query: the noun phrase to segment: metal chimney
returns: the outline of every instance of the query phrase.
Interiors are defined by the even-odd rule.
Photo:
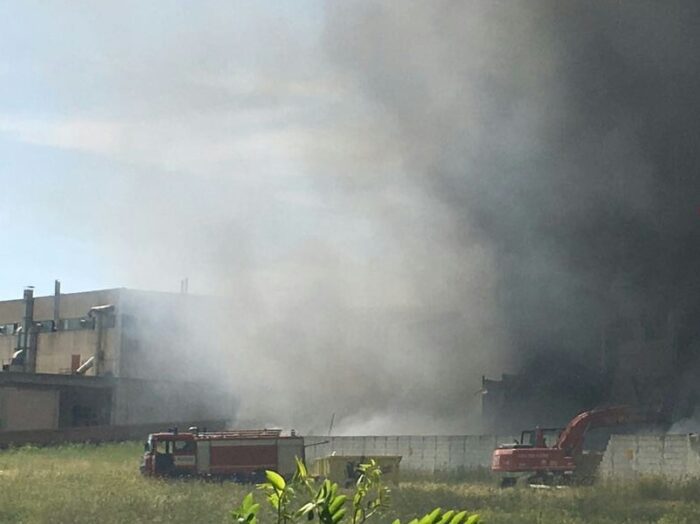
[[[60,330],[60,302],[61,284],[59,280],[55,280],[54,298],[53,317],[53,323],[54,321],[53,330]]]
[[[33,373],[36,369],[36,332],[33,319],[34,307],[33,287],[26,287],[23,296],[25,310],[21,328],[17,338],[17,350],[15,354],[20,358],[25,372]]]
[[[110,304],[105,304],[107,305],[95,306],[89,309],[88,316],[95,319],[95,327],[97,334],[95,353],[94,358],[88,359],[82,367],[86,365],[88,361],[92,360],[94,364],[94,375],[101,375],[104,371],[103,367],[104,363],[104,344],[105,316],[114,311],[114,305]],[[93,366],[91,363],[90,366],[84,369],[86,370]]]

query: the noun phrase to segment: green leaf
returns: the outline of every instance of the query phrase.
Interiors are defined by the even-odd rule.
[[[462,524],[462,523],[467,516],[468,515],[467,511],[462,511],[454,515],[454,516],[450,522],[450,524]]]
[[[330,505],[329,510],[331,514],[334,514],[343,506],[347,499],[347,495],[339,495],[341,496],[336,497]]]
[[[283,477],[276,472],[270,470],[266,470],[266,477],[269,483],[278,491],[284,491],[285,487],[286,487],[286,483]]]
[[[323,483],[322,488],[323,498],[325,499],[332,495],[332,484],[330,480],[326,479]]]
[[[308,472],[306,467],[304,463],[299,457],[295,456],[296,467],[297,471],[297,476],[302,480],[306,479],[308,476]]]
[[[443,514],[438,522],[438,524],[449,524],[452,517],[454,516],[455,512],[454,510],[450,510]]]
[[[478,524],[482,521],[481,520],[478,514],[474,514],[468,518],[465,524]]]
[[[333,515],[332,520],[333,523],[337,523],[344,517],[346,513],[346,509],[344,508],[339,511]]]
[[[419,522],[419,524],[434,524],[441,513],[441,508],[437,508],[430,513],[424,516]]]
[[[355,493],[355,494],[353,498],[353,504],[356,506],[360,505],[361,502],[363,497],[364,493],[359,490]]]
[[[253,495],[252,493],[248,493],[244,498],[242,502],[241,507],[245,510],[249,509],[252,506],[253,502]]]
[[[305,504],[298,510],[298,515],[304,515],[312,511],[316,508],[316,504],[312,502],[309,502]]]
[[[275,492],[274,492],[269,495],[268,496],[267,498],[270,504],[274,509],[279,509],[280,499],[279,495]]]

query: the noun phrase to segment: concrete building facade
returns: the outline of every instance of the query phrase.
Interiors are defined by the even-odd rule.
[[[589,358],[569,357],[564,353],[550,352],[521,370],[519,374],[505,374],[499,379],[482,378],[482,413],[485,427],[492,432],[514,432],[537,425],[548,426],[562,426],[581,411],[604,405],[627,405],[661,413],[673,423],[692,416],[700,399],[700,385],[697,380],[700,366],[700,311],[671,307],[652,310],[629,306],[628,310],[608,319],[600,331],[600,346],[590,348]]]
[[[34,298],[31,290],[25,290],[25,298],[0,302],[0,431],[54,429],[98,425],[125,425],[172,421],[231,419],[235,413],[235,400],[211,379],[201,351],[197,352],[196,330],[191,327],[205,318],[212,299],[184,294],[162,293],[117,289],[61,294],[58,282],[55,295]]]

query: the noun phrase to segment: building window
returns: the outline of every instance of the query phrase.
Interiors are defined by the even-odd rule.
[[[55,327],[54,322],[53,320],[47,320],[35,323],[36,330],[41,333],[46,332],[51,332],[55,331]]]
[[[35,321],[34,325],[37,332],[42,333],[58,331],[87,330],[85,329],[93,330],[96,326],[96,321],[95,317],[86,316],[77,318],[66,318],[60,319],[57,324],[52,320],[47,320]],[[21,324],[19,323],[8,323],[6,324],[0,324],[0,336],[9,336],[16,335]],[[112,314],[104,316],[102,320],[104,328],[114,328],[116,325],[116,316]]]
[[[95,321],[94,318],[86,317],[82,317],[80,318],[72,318],[60,319],[62,324],[61,329],[63,331],[77,330],[90,329],[94,329],[95,325]]]
[[[9,323],[7,324],[0,324],[0,336],[5,335],[15,335],[18,327],[18,323]]]

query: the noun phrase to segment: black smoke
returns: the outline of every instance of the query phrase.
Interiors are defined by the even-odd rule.
[[[493,251],[499,314],[513,346],[512,363],[534,376],[547,370],[527,364],[543,354],[556,354],[596,369],[600,362],[601,332],[612,318],[632,312],[663,315],[678,310],[691,327],[700,302],[700,36],[700,5],[696,2],[456,1],[406,3],[344,2],[329,8],[326,42],[331,58],[372,104],[377,128],[391,128],[394,150],[402,159],[408,175],[404,181],[448,207],[452,226],[446,234],[456,245],[483,242]],[[690,327],[683,331],[686,361],[695,361],[691,350],[697,331]],[[571,374],[571,382],[587,374]]]

